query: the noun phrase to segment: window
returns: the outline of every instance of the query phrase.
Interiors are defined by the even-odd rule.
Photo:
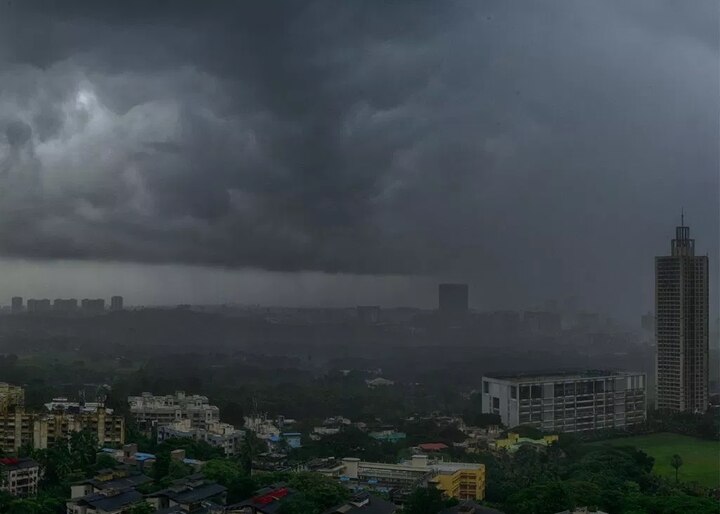
[[[500,403],[499,398],[495,397],[492,398],[492,403],[493,409],[499,409],[500,407]]]
[[[489,392],[489,383],[487,382],[483,382],[483,393],[488,394]]]
[[[517,399],[517,386],[511,386],[510,391],[511,400],[512,399]]]

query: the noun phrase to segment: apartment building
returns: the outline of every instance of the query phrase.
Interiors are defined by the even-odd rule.
[[[12,385],[4,382],[0,382],[0,414],[5,414],[17,408],[22,408],[24,405],[24,399],[25,395],[22,387]]]
[[[51,413],[43,413],[27,412],[22,409],[0,415],[0,450],[10,453],[15,452],[23,445],[28,444],[37,449],[44,449],[49,447],[53,442],[66,439],[74,432],[88,430],[96,434],[100,446],[112,446],[119,447],[124,444],[124,417],[108,415],[103,407],[91,413],[69,414],[61,412]]]
[[[589,371],[581,374],[562,374],[483,377],[483,413],[499,414],[503,424],[509,427],[529,425],[550,433],[589,431],[614,428],[621,429],[628,428],[643,422],[646,418],[646,377],[644,373],[626,372]]]
[[[160,425],[157,430],[157,440],[160,442],[174,438],[191,438],[197,440],[205,441],[212,446],[222,449],[226,456],[235,456],[240,450],[241,444],[245,435],[245,430],[239,430],[232,425],[226,423],[214,422],[207,424],[205,428],[193,427],[190,419],[183,419],[167,425]]]
[[[148,392],[144,392],[139,396],[132,396],[128,397],[130,412],[136,422],[144,426],[163,425],[186,419],[190,421],[192,428],[205,428],[208,424],[220,422],[220,412],[218,407],[210,404],[207,396],[195,395],[187,395],[181,390],[172,395],[154,395]]]
[[[37,462],[29,458],[8,458],[0,458],[0,490],[5,491],[14,496],[19,497],[26,497],[33,496],[37,494],[40,477],[40,467]]]

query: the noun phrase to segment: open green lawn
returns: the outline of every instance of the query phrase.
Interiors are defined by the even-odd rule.
[[[671,456],[678,453],[682,458],[683,464],[679,471],[679,477],[681,481],[696,481],[704,486],[716,488],[720,486],[720,442],[700,439],[681,435],[666,433],[627,437],[591,443],[595,445],[607,444],[615,446],[635,446],[656,459],[653,471],[659,475],[674,478],[675,470],[670,465]]]

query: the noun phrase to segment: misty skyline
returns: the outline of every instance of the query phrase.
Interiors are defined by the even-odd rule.
[[[652,309],[654,256],[667,254],[683,206],[699,253],[710,255],[711,313],[717,313],[717,276],[720,232],[718,4],[710,0],[681,4],[647,1],[513,3],[468,1],[367,3],[167,2],[2,2],[0,13],[0,292],[9,297],[125,296],[130,304],[238,302],[283,305],[353,305],[357,303],[435,307],[437,281],[469,282],[472,308],[522,308],[575,296],[583,307],[630,318]]]

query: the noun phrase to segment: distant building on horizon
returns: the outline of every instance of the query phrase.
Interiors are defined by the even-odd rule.
[[[27,299],[27,311],[34,313],[43,312],[47,312],[51,311],[51,303],[49,299]]]
[[[57,312],[73,312],[77,311],[78,307],[78,303],[77,299],[72,298],[70,299],[55,299],[53,303],[53,310]]]
[[[20,313],[24,311],[24,304],[23,297],[16,296],[11,298],[11,312],[14,313]]]
[[[81,302],[81,306],[82,310],[85,314],[99,314],[105,311],[105,299],[83,299]]]
[[[124,300],[122,296],[111,296],[110,310],[114,311],[118,311],[123,310],[124,306]]]
[[[658,409],[676,412],[706,412],[708,405],[709,397],[709,301],[708,256],[695,256],[695,240],[690,238],[689,227],[684,225],[684,218],[676,229],[676,237],[672,239],[670,255],[655,257],[656,378],[657,388],[656,405]]]
[[[375,324],[379,322],[381,309],[379,306],[357,306],[356,309],[357,317],[360,322],[364,324]]]
[[[458,283],[442,283],[438,285],[438,309],[440,314],[445,315],[462,315],[467,314],[469,307],[469,289],[468,284]]]

